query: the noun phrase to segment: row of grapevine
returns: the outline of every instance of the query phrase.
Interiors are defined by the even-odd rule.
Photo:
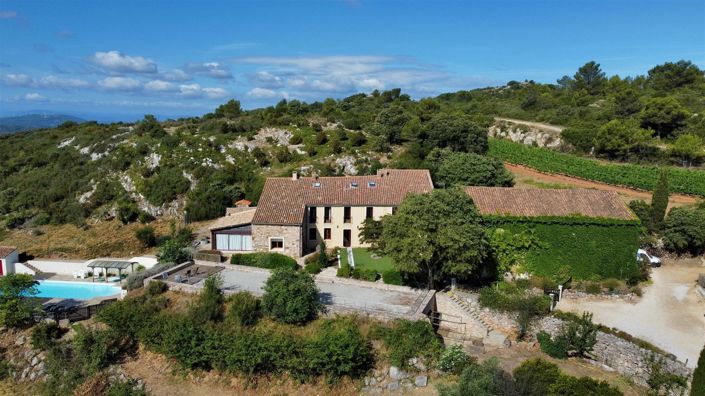
[[[603,163],[596,160],[558,152],[550,149],[534,147],[501,139],[490,139],[489,154],[508,162],[527,166],[544,172],[561,174],[618,185],[626,186],[646,190],[654,190],[659,174],[659,167],[628,164]],[[671,168],[669,174],[670,191],[674,192],[694,195],[705,196],[705,171],[701,170],[677,168]]]

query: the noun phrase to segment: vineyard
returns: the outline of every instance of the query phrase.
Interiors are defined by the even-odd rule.
[[[489,154],[508,162],[527,166],[544,172],[562,174],[611,184],[631,187],[644,190],[652,190],[657,182],[659,173],[659,167],[628,164],[609,164],[601,163],[595,160],[562,153],[548,149],[534,147],[499,139],[490,139],[489,146]],[[705,171],[699,170],[676,168],[671,168],[669,174],[669,183],[671,192],[696,195],[705,197]]]

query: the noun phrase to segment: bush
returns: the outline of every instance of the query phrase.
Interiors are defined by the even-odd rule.
[[[129,379],[125,381],[114,381],[110,383],[106,391],[105,396],[147,396],[147,392],[144,390],[144,386],[139,386],[136,380],[132,379]]]
[[[542,351],[552,357],[559,359],[563,359],[567,358],[567,345],[565,344],[565,340],[558,338],[554,340],[548,333],[542,331],[537,334],[537,340],[539,341],[540,345]]]
[[[675,252],[679,254],[686,253],[697,255],[705,253],[705,206],[701,206],[696,208],[673,208],[666,219],[663,234],[664,246],[667,250]]]
[[[439,370],[447,373],[459,374],[465,367],[473,362],[472,358],[464,352],[462,346],[458,345],[454,345],[445,349],[438,360],[437,367]]]
[[[586,285],[585,289],[586,293],[591,294],[598,294],[602,293],[602,288],[599,282],[588,282]]]
[[[288,256],[279,253],[257,252],[258,253],[235,254],[231,256],[231,264],[257,267],[260,268],[272,269],[285,268],[294,270],[298,268],[298,265],[294,259]]]
[[[520,287],[515,283],[499,282],[496,287],[485,287],[480,290],[479,302],[482,306],[505,312],[513,312],[517,314],[517,320],[519,328],[519,335],[521,339],[527,334],[533,321],[537,316],[548,313],[550,309],[550,300],[548,296],[542,295],[535,295]]]
[[[377,271],[373,269],[363,268],[355,268],[352,272],[352,277],[355,279],[369,281],[373,282],[377,280],[378,275]]]
[[[131,223],[138,219],[140,211],[136,204],[132,201],[122,201],[118,204],[117,211],[117,218],[124,224]]]
[[[422,357],[427,360],[427,364],[435,360],[442,350],[442,346],[433,328],[429,322],[425,321],[413,321],[397,319],[388,327],[383,327],[379,326],[373,329],[372,333],[374,337],[382,340],[387,348],[391,364],[400,367],[405,368],[409,366],[409,360],[415,357]]]
[[[125,298],[124,300],[114,302],[108,305],[98,312],[96,317],[98,321],[106,324],[119,333],[130,337],[135,338],[146,325],[151,322],[156,315],[158,313],[166,307],[167,300],[162,297],[156,298],[151,298],[147,296]]]
[[[337,277],[348,278],[351,276],[351,268],[347,263],[342,265],[341,266],[337,271],[336,274]]]
[[[549,387],[548,396],[583,396],[588,395],[611,396],[621,396],[624,394],[616,388],[611,386],[606,381],[598,381],[588,377],[583,377],[579,378],[565,375],[561,375],[556,382]]]
[[[564,323],[557,338],[561,340],[565,345],[568,353],[572,355],[583,356],[587,356],[592,350],[597,341],[597,336],[598,326],[592,322],[592,314],[585,311],[577,321],[569,321]]]
[[[705,396],[705,346],[701,351],[698,361],[697,366],[693,374],[690,396]]]
[[[402,276],[400,272],[395,270],[387,270],[382,273],[382,277],[383,281],[385,284],[396,285],[403,285],[403,280]]]
[[[462,372],[456,384],[448,385],[440,385],[438,388],[439,396],[482,396],[511,395],[510,390],[512,386],[512,381],[509,375],[502,370],[499,366],[499,361],[495,358],[491,358],[479,364],[474,363],[467,366]]]
[[[371,366],[373,362],[373,354],[371,346],[360,332],[359,327],[352,319],[337,317],[339,318],[325,320],[306,347],[305,356],[309,375],[314,374],[324,374],[328,380],[336,380],[344,376],[357,377],[362,376]]]
[[[55,341],[61,337],[64,331],[54,322],[44,322],[37,325],[32,329],[31,338],[31,343],[33,348],[45,351],[52,347]]]
[[[190,308],[190,315],[191,319],[198,323],[204,323],[221,320],[223,316],[223,308],[224,296],[221,289],[223,284],[222,278],[219,274],[215,274],[208,277],[204,282],[204,286],[200,293],[197,302]]]
[[[322,269],[319,262],[315,261],[314,262],[310,262],[305,264],[304,269],[305,272],[313,275],[316,274],[320,273]]]
[[[323,307],[318,298],[318,290],[312,277],[308,274],[288,269],[279,268],[274,270],[272,274],[268,279],[264,287],[265,292],[262,298],[262,304],[264,311],[278,321],[289,324],[303,324],[316,318],[317,314]]]
[[[167,284],[161,281],[156,280],[152,280],[147,286],[145,292],[148,296],[152,297],[157,296],[166,292],[169,288]]]
[[[151,204],[156,205],[162,205],[166,203],[171,202],[176,199],[178,195],[186,193],[191,186],[191,182],[182,174],[181,170],[174,168],[161,169],[156,175],[155,175],[145,181],[144,195]]]
[[[135,235],[138,240],[142,243],[143,247],[147,248],[155,246],[157,242],[157,239],[154,228],[150,226],[146,226],[140,228],[136,230]]]
[[[297,145],[302,143],[303,141],[303,137],[302,139],[301,135],[295,134],[296,135],[292,135],[292,136],[289,140],[289,144],[292,145]]]
[[[261,308],[261,303],[259,299],[246,291],[242,291],[230,296],[227,300],[227,309],[226,320],[231,323],[235,323],[239,326],[251,326],[255,325],[262,315]]]
[[[524,396],[546,396],[551,385],[557,382],[561,374],[560,370],[556,365],[539,358],[525,360],[521,365],[514,369],[513,374],[517,393]]]

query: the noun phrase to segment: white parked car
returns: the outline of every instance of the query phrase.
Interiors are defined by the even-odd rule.
[[[637,254],[637,260],[641,262],[646,262],[650,264],[651,266],[656,267],[660,267],[662,262],[660,258],[649,254],[643,249],[638,249]]]

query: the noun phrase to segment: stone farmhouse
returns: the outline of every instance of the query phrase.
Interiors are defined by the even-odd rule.
[[[434,189],[429,170],[380,169],[375,175],[330,177],[300,177],[295,173],[290,177],[271,177],[266,180],[257,208],[249,207],[248,201],[238,201],[235,208],[228,208],[225,216],[216,220],[211,226],[211,248],[226,254],[253,252],[277,252],[297,258],[314,251],[322,240],[328,248],[365,246],[359,242],[359,228],[367,218],[379,219],[386,214],[391,214],[407,195],[427,193]]]

